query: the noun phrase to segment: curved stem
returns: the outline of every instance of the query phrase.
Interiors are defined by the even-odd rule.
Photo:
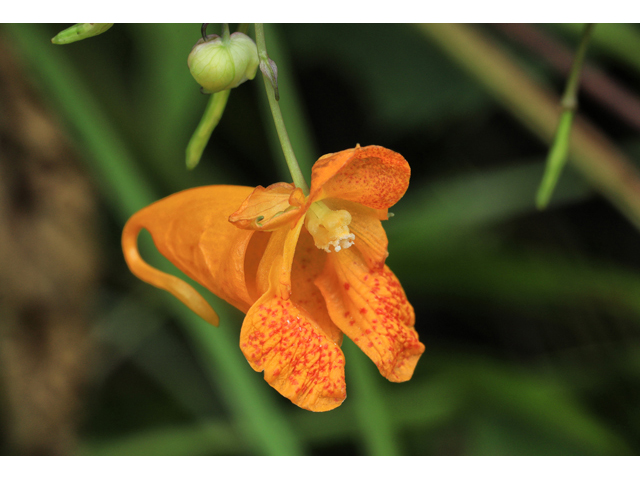
[[[230,90],[224,90],[211,95],[211,96],[201,120],[192,136],[186,149],[186,164],[188,169],[192,170],[198,163],[213,131],[219,122],[224,111],[230,92]]]
[[[300,169],[288,136],[278,101],[277,100],[274,86],[272,82],[275,78],[276,73],[267,54],[263,24],[255,23],[256,41],[261,64],[261,69],[269,103],[274,122],[286,162],[296,187],[301,188],[305,196],[309,195],[309,187]],[[265,72],[265,70],[269,71],[272,75],[271,79]]]

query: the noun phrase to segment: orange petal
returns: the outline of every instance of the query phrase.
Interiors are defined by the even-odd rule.
[[[229,216],[229,221],[239,228],[257,230],[272,231],[287,224],[292,223],[300,214],[300,208],[304,202],[304,196],[299,188],[287,183],[276,183],[265,188],[261,186],[256,187],[235,212]]]
[[[251,191],[250,187],[228,186],[206,186],[177,193],[152,204],[133,215],[123,229],[122,243],[125,259],[131,271],[141,279],[155,286],[169,291],[206,320],[217,325],[217,315],[195,289],[181,279],[162,272],[148,265],[139,255],[137,248],[137,235],[143,227],[149,231],[158,250],[180,270],[224,300],[245,312],[253,302],[247,290],[244,272],[246,253],[253,231],[238,229],[228,222],[228,217]]]
[[[299,238],[291,271],[292,293],[291,300],[297,305],[309,313],[316,323],[320,326],[327,336],[340,346],[343,338],[342,332],[330,319],[324,298],[314,282],[317,277],[323,270],[326,259],[327,253],[315,246],[313,238],[306,229],[302,229]]]
[[[291,271],[293,260],[301,229],[303,225],[303,219],[299,219],[292,229],[286,228],[281,228],[272,233],[257,270],[256,279],[257,291],[261,295],[269,289],[272,274],[272,269],[273,265],[279,258],[283,258],[283,262],[278,279],[278,287],[282,287],[288,298],[291,293]]]
[[[409,380],[424,349],[424,345],[419,342],[417,333],[413,327],[415,317],[413,309],[396,277],[386,265],[381,270],[370,270],[357,250],[351,248],[329,255],[324,271],[316,281],[327,303],[328,310],[333,322],[365,352],[377,366],[381,374],[391,381],[400,382]]]
[[[313,411],[326,411],[338,407],[346,397],[346,387],[344,377],[344,356],[338,345],[329,338],[304,308],[297,306],[288,296],[286,289],[280,283],[283,258],[279,257],[271,266],[269,289],[251,308],[247,314],[241,330],[240,347],[252,367],[257,371],[264,371],[264,379],[280,393],[302,408]]]
[[[332,154],[325,155],[316,161],[312,169],[311,191],[309,198],[311,202],[331,197],[339,198],[352,201],[376,209],[386,209],[395,204],[404,194],[408,188],[410,173],[410,167],[404,158],[399,154],[383,147],[377,146],[359,147]]]
[[[251,238],[245,257],[245,276],[247,288],[251,299],[251,305],[263,294],[264,290],[260,291],[258,290],[257,281],[257,274],[260,263],[263,257],[272,234],[271,232],[264,232],[256,231]]]
[[[347,210],[351,215],[351,222],[348,227],[351,233],[355,234],[355,240],[354,244],[362,254],[368,266],[372,269],[380,269],[384,264],[388,256],[388,240],[384,229],[380,221],[383,212],[386,218],[386,211],[373,209],[356,203],[337,199],[326,199],[324,201],[328,207],[334,210]]]

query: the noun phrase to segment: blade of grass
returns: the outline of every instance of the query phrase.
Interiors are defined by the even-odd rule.
[[[75,78],[73,66],[61,51],[55,51],[46,37],[37,25],[21,25],[13,24],[4,26],[21,49],[22,57],[43,81],[49,98],[53,99],[56,108],[72,126],[86,155],[87,164],[98,181],[101,192],[110,204],[114,214],[123,223],[132,213],[156,200],[153,190],[136,168],[133,158],[108,121],[95,106],[90,94]],[[192,339],[206,367],[215,362],[215,370],[211,376],[211,381],[219,384],[230,410],[241,427],[244,438],[258,453],[279,455],[292,455],[301,453],[302,445],[274,402],[273,393],[267,386],[258,382],[258,378],[247,366],[237,346],[237,340],[227,322],[219,329],[215,330],[177,301],[167,295],[162,297],[166,301],[166,305],[181,321],[186,331],[192,334]],[[156,251],[147,253],[147,258],[154,264],[160,264],[160,254]]]
[[[456,62],[486,88],[491,95],[535,134],[548,144],[552,141],[555,128],[558,98],[532,80],[503,50],[500,46],[471,26],[447,24],[420,25],[419,30],[438,45]],[[572,151],[569,158],[575,168],[579,170],[589,183],[618,208],[640,230],[640,175],[637,169],[617,147],[599,130],[582,118],[576,117],[571,137]]]
[[[368,455],[383,456],[397,455],[401,454],[397,440],[393,419],[389,416],[382,392],[377,384],[380,378],[379,372],[372,362],[349,339],[345,338],[342,348],[348,360],[346,364],[348,382],[350,390],[350,396],[353,400],[355,413],[357,417],[360,437]]]
[[[495,414],[521,423],[531,429],[538,430],[553,438],[576,445],[586,454],[629,454],[629,448],[621,439],[582,407],[567,388],[554,381],[547,376],[539,376],[509,365],[503,365],[475,356],[466,359],[462,356],[458,357],[459,364],[450,361],[449,354],[444,359],[452,377],[461,379],[468,389],[467,396],[470,410],[485,408],[494,410]]]
[[[198,455],[225,454],[242,454],[244,450],[242,439],[238,437],[232,426],[218,421],[208,421],[194,425],[160,428],[141,432],[113,440],[104,441],[86,441],[80,445],[76,453],[77,455],[100,456],[153,456]]]

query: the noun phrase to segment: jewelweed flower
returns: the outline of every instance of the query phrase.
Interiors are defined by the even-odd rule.
[[[388,219],[388,209],[404,195],[409,183],[410,167],[400,154],[379,146],[357,147],[321,157],[313,166],[311,188],[308,196],[290,183],[276,183],[266,188],[220,185],[190,189],[167,197],[137,212],[125,225],[122,241],[125,258],[132,272],[146,282],[169,291],[210,323],[218,325],[218,317],[204,299],[186,282],[151,267],[142,260],[137,249],[137,235],[143,227],[150,232],[159,251],[188,276],[246,314],[241,331],[240,348],[254,370],[263,372],[267,382],[296,405],[312,411],[326,411],[338,407],[346,397],[344,370],[345,360],[340,347],[344,334],[350,337],[376,365],[383,376],[396,383],[409,380],[424,349],[414,328],[415,314],[397,278],[385,264],[388,241],[380,220]]]

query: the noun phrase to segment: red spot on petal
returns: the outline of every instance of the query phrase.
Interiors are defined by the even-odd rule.
[[[348,291],[350,287],[350,284],[348,283],[344,283],[344,287],[346,291],[347,290]]]

